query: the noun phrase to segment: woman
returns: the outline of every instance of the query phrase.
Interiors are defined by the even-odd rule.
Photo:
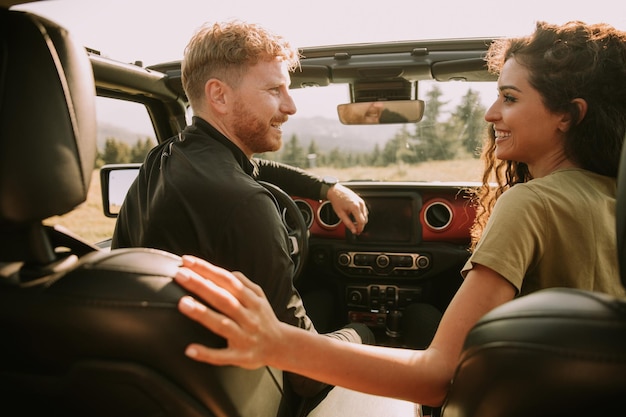
[[[229,340],[227,349],[210,349],[192,343],[185,352],[193,359],[219,365],[231,364],[249,368],[269,365],[335,385],[376,395],[393,397],[431,406],[441,405],[446,396],[466,335],[479,318],[494,308],[518,296],[547,287],[568,286],[625,295],[619,280],[615,242],[615,203],[617,166],[626,126],[626,34],[606,25],[586,25],[580,22],[573,22],[560,26],[539,23],[530,37],[496,41],[490,48],[487,59],[490,69],[498,73],[499,96],[484,117],[493,127],[492,142],[485,147],[485,183],[495,177],[499,184],[494,193],[485,186],[479,194],[481,209],[474,230],[475,243],[472,254],[462,271],[464,281],[446,311],[431,345],[426,350],[408,350],[344,343],[315,335],[277,321],[261,290],[240,274],[233,274],[193,257],[185,257],[176,281],[212,305],[215,311],[190,297],[184,297],[179,304],[181,312]]]

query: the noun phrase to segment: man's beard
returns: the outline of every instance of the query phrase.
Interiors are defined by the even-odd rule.
[[[282,144],[280,135],[277,139],[271,139],[277,135],[273,131],[274,129],[267,123],[263,122],[257,118],[248,110],[246,106],[241,103],[236,103],[233,121],[233,129],[238,138],[243,141],[250,151],[256,154],[279,150]]]

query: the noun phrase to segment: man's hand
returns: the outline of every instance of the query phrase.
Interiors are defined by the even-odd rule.
[[[363,230],[368,221],[368,209],[363,199],[353,191],[346,187],[340,184],[336,184],[329,189],[326,198],[330,201],[335,212],[348,229],[354,234],[359,235]]]

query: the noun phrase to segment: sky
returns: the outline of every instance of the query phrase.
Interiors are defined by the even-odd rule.
[[[571,20],[609,23],[622,30],[626,30],[626,7],[623,0],[468,0],[309,0],[169,0],[50,0],[31,3],[20,8],[31,10],[61,24],[86,46],[100,51],[102,55],[124,62],[140,62],[146,66],[167,61],[180,60],[185,46],[195,31],[205,22],[238,19],[258,23],[281,35],[297,47],[371,41],[390,41],[466,37],[522,36],[532,32],[537,21],[542,20],[552,23],[564,23]],[[337,117],[335,108],[319,106],[315,99],[299,100],[295,90],[294,95],[299,110],[295,117],[303,116],[313,110],[326,117]],[[337,103],[342,102],[347,93],[343,89]],[[128,112],[129,123],[136,118]],[[101,109],[99,115],[107,111]]]
[[[437,1],[411,0],[310,0],[178,0],[166,2],[161,0],[52,0],[30,4],[26,7],[54,20],[66,27],[87,46],[99,50],[104,55],[126,62],[142,61],[146,65],[182,58],[183,50],[188,40],[202,23],[235,18],[261,24],[273,31],[282,35],[296,46],[313,46],[327,44],[373,41],[430,39],[436,38],[525,35],[533,31],[536,20],[543,20],[553,23],[563,23],[570,20],[609,23],[622,30],[626,30],[626,7],[623,0],[441,0]]]

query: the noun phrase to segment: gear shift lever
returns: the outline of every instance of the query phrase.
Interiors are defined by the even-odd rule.
[[[386,334],[390,337],[396,338],[401,335],[400,328],[401,320],[402,316],[402,312],[396,310],[392,310],[387,313],[386,320]]]

